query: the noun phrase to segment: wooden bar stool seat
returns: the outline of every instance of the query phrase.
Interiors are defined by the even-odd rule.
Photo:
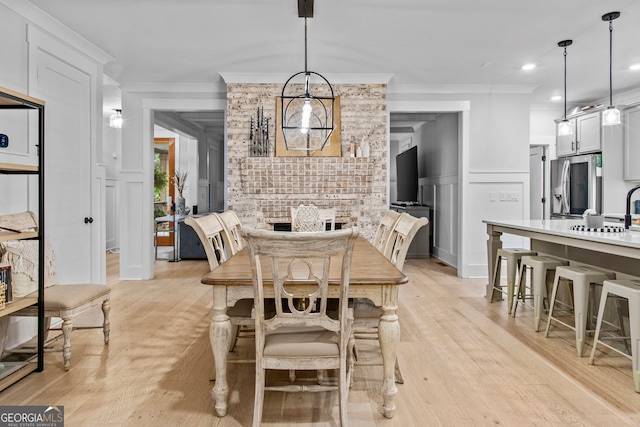
[[[508,309],[508,313],[511,313],[513,302],[514,293],[517,273],[520,265],[521,258],[524,256],[536,256],[537,252],[521,248],[499,248],[496,253],[496,259],[494,267],[493,282],[492,281],[493,292],[491,302],[496,298],[496,293],[507,294]],[[501,284],[501,266],[503,259],[507,263],[507,282],[506,286]]]
[[[603,286],[598,313],[594,343],[589,360],[589,364],[593,364],[595,356],[597,344],[599,343],[632,359],[632,366],[634,383],[636,392],[640,394],[640,285],[640,280],[605,280]],[[601,328],[608,296],[615,296],[624,298],[628,300],[629,312],[629,322],[630,336],[623,339],[630,339],[630,355],[604,342],[600,338]],[[620,329],[623,330],[623,324]]]
[[[550,272],[554,274],[557,267],[568,265],[568,261],[548,256],[539,255],[535,256],[524,255],[521,259],[517,290],[512,311],[512,317],[516,316],[519,299],[525,300],[526,280],[526,275],[527,269],[531,270],[531,279],[530,284],[534,310],[534,331],[539,331],[543,306],[543,299],[547,297],[547,285],[553,283],[553,275],[549,281]]]
[[[551,298],[549,304],[550,306],[545,333],[545,337],[548,337],[552,320],[574,330],[576,335],[576,347],[579,356],[582,356],[587,328],[589,298],[592,284],[602,284],[606,279],[615,279],[615,274],[611,272],[605,272],[589,266],[557,266],[556,271]],[[558,318],[553,316],[554,308],[556,301],[559,283],[561,279],[571,281],[573,292],[573,300],[574,322],[573,326],[567,323]]]

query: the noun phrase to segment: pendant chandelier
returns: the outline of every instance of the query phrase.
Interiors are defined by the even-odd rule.
[[[315,72],[308,71],[307,62],[307,17],[313,17],[313,0],[298,0],[299,17],[304,17],[305,43],[305,63],[304,70],[293,75],[286,82],[281,93],[282,112],[281,123],[286,149],[311,152],[322,150],[328,141],[334,129],[334,108],[335,98],[332,86],[325,77]]]
[[[613,30],[612,21],[616,19],[620,16],[620,12],[611,12],[602,16],[602,20],[609,22],[609,63],[609,96],[610,100],[609,107],[603,112],[602,119],[602,125],[605,126],[619,125],[621,123],[620,114],[620,110],[619,110],[613,106],[612,91],[612,36]]]
[[[557,45],[564,48],[563,57],[564,55],[564,119],[558,123],[557,128],[557,136],[566,136],[573,135],[573,126],[571,122],[567,120],[567,103],[566,99],[567,87],[567,70],[566,63],[567,51],[567,47],[572,44],[572,40],[564,40],[560,42]]]

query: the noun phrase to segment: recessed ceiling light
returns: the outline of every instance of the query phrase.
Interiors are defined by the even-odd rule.
[[[562,96],[560,95],[555,95],[551,97],[551,100],[554,101],[558,101],[562,100]]]
[[[533,70],[536,66],[536,65],[532,63],[527,63],[529,64],[525,64],[522,66],[522,70],[529,71],[529,70]]]
[[[636,64],[634,64],[629,67],[629,70],[635,71],[640,70],[640,63]]]

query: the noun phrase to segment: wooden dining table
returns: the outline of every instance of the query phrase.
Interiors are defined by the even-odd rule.
[[[383,372],[382,385],[383,403],[382,412],[385,417],[392,418],[395,414],[395,397],[397,390],[394,371],[400,332],[397,311],[399,285],[406,283],[408,278],[399,270],[365,238],[357,237],[352,256],[349,293],[350,298],[366,298],[382,309],[378,330],[378,335],[383,361]],[[249,256],[245,248],[200,279],[203,284],[213,286],[213,303],[210,336],[211,345],[214,357],[216,378],[211,394],[215,401],[215,409],[218,416],[222,417],[226,415],[229,390],[227,376],[227,354],[232,337],[232,326],[226,309],[232,307],[240,300],[254,297],[252,276]],[[331,262],[329,297],[338,297],[338,287],[340,275],[340,262]],[[264,292],[266,297],[273,297],[273,293]]]

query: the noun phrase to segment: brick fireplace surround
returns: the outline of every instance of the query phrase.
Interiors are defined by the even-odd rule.
[[[364,237],[371,239],[382,215],[388,208],[387,181],[387,129],[386,84],[333,84],[334,93],[341,98],[341,157],[273,157],[276,98],[281,94],[282,86],[275,84],[257,84],[235,83],[227,85],[228,185],[228,207],[237,212],[243,223],[251,227],[270,228],[277,222],[290,222],[290,206],[312,203],[321,208],[336,207],[336,217],[350,224],[356,224]],[[248,157],[249,124],[258,107],[264,108],[264,115],[269,119],[270,157]],[[367,140],[370,147],[370,156],[366,158],[351,158],[349,152],[350,141],[357,145]]]

